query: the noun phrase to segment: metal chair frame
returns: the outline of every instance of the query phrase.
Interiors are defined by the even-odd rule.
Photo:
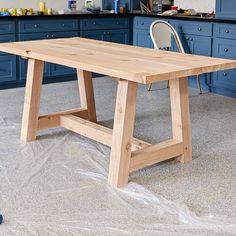
[[[173,36],[177,46],[180,53],[185,53],[185,51],[182,44],[178,34],[172,25],[165,21],[161,20],[157,20],[153,22],[150,27],[150,35],[155,49],[161,50],[162,48],[166,48],[167,52],[168,51],[171,49],[171,45],[166,45],[165,47],[161,47],[156,44],[158,44],[154,34],[154,27],[158,24],[167,26],[170,30],[171,35]],[[199,94],[202,94],[201,84],[200,83],[199,75],[197,75],[197,79],[198,91]],[[148,88],[148,91],[150,91],[152,86],[152,83],[151,83]],[[169,86],[169,82],[168,80],[167,89]]]

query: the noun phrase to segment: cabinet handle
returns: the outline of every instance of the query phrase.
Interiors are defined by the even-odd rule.
[[[54,38],[54,35],[51,35],[51,38]]]
[[[141,25],[144,25],[144,22],[141,22]]]
[[[103,32],[104,36],[106,33],[107,32]]]
[[[107,32],[108,36],[110,33],[111,32]]]
[[[190,38],[190,41],[193,41],[193,38]]]
[[[62,27],[65,27],[65,24],[63,22]]]
[[[36,24],[35,23],[34,28],[38,28],[38,25]]]
[[[96,25],[96,22],[93,22],[93,25]]]
[[[199,26],[198,31],[202,31],[202,28],[200,27]]]
[[[51,35],[46,35],[46,38],[49,38],[50,36]]]
[[[227,76],[227,73],[225,72],[222,74],[225,76]]]
[[[226,48],[223,50],[226,52],[230,51]]]
[[[119,24],[118,20],[116,24],[119,25]]]
[[[225,30],[225,33],[229,33],[230,31],[229,30]]]

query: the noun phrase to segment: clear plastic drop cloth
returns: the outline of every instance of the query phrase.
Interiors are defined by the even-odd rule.
[[[0,117],[0,212],[4,217],[4,222],[0,227],[0,235],[6,236],[17,235],[50,235],[54,236],[61,235],[158,235],[236,235],[236,219],[231,217],[212,215],[199,216],[189,210],[187,206],[179,202],[170,201],[160,195],[156,195],[134,182],[130,182],[127,187],[120,189],[115,189],[107,185],[110,148],[102,145],[60,128],[43,132],[37,141],[25,144],[19,141],[20,124],[14,124]]]

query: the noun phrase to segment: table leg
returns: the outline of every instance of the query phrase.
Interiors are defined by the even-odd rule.
[[[85,108],[88,109],[88,120],[92,121],[93,122],[97,122],[96,113],[95,101],[94,94],[93,84],[92,77],[92,73],[90,72],[78,69],[77,70],[77,74],[79,86],[80,99],[81,103],[81,108]]]
[[[127,185],[129,172],[131,153],[131,146],[133,134],[134,125],[135,117],[136,99],[137,95],[137,83],[129,81],[123,80],[119,80],[118,85],[116,103],[114,122],[113,132],[112,139],[111,154],[109,170],[108,182],[111,186],[116,187],[121,187]]]
[[[179,79],[174,79],[170,80],[169,84],[170,88],[171,110],[172,114],[172,125],[173,139],[181,141],[183,141],[184,148],[183,153],[178,159],[181,163],[190,162],[192,159],[192,152],[191,129],[190,116],[189,107],[188,82],[188,78],[177,78]]]
[[[27,80],[26,82],[25,95],[24,106],[22,124],[21,136],[21,140],[26,141],[32,141],[36,139],[36,134],[38,127],[38,117],[40,102],[41,90],[43,77],[44,63],[45,62],[33,59],[29,59],[28,62]]]

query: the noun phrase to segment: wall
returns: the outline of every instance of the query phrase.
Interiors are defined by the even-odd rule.
[[[34,8],[34,10],[38,10],[38,5],[40,1],[46,2],[46,6],[57,10],[62,9],[67,9],[67,0],[0,0],[0,8]],[[84,0],[77,0],[77,8],[80,9],[84,4]],[[100,0],[94,0],[95,5],[99,5],[100,4]]]
[[[215,0],[175,0],[175,5],[176,5],[184,9],[194,9],[198,12],[208,12],[214,10],[215,10]]]
[[[47,7],[51,7],[54,9],[67,9],[67,0],[19,0],[0,0],[0,8],[28,8],[33,7],[36,11],[38,8],[38,3],[41,1],[45,1],[47,5]],[[194,8],[195,9],[199,12],[206,12],[211,11],[215,9],[215,0],[175,0],[175,5],[186,9],[190,8]],[[82,9],[81,8],[84,4],[84,0],[77,0],[78,9]],[[94,0],[95,5],[100,5],[101,0]]]

